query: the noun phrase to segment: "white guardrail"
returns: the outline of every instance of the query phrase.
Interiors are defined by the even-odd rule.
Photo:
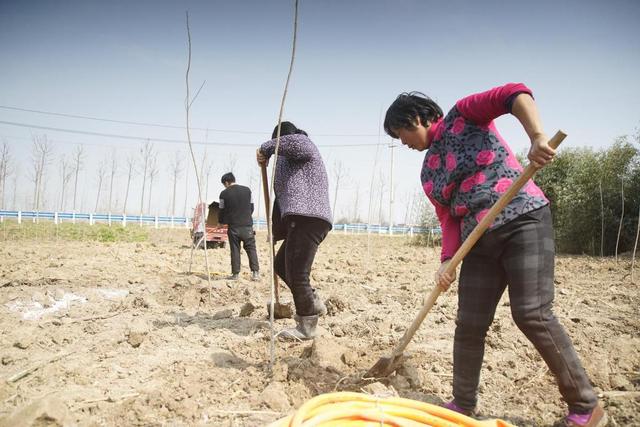
[[[56,224],[63,222],[87,222],[91,225],[98,223],[126,226],[128,224],[134,224],[152,226],[156,228],[175,227],[191,228],[191,218],[183,217],[117,214],[105,213],[85,213],[63,212],[40,211],[0,210],[0,221],[7,219],[16,220],[19,224],[25,221],[38,222],[42,220],[52,221]],[[438,236],[441,232],[440,228],[429,228],[417,226],[394,226],[360,223],[354,224],[333,224],[333,232],[342,232],[346,234],[363,234],[410,235],[428,233]],[[254,219],[254,225],[257,230],[266,229],[266,221],[262,219]]]

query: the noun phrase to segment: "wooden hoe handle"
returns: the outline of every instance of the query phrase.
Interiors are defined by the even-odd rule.
[[[271,210],[270,195],[268,183],[268,178],[267,169],[265,165],[261,165],[262,185],[265,204],[267,227],[269,231],[269,225],[268,225],[271,221]],[[275,302],[279,304],[279,286],[278,277],[274,270],[273,274],[274,284]],[[272,242],[273,238],[270,234],[269,240],[273,246],[276,242]]]
[[[268,185],[268,180],[267,169],[265,165],[261,165],[262,185],[265,204],[266,212],[266,218],[267,222],[270,222],[271,215],[270,196]]]
[[[493,222],[496,217],[510,202],[513,198],[528,181],[536,173],[539,168],[530,163],[516,181],[513,182],[507,190],[492,207],[483,219],[476,226],[459,248],[451,259],[444,273],[453,273],[466,255]],[[442,291],[440,287],[436,285],[430,293],[424,303],[420,311],[401,339],[400,343],[394,350],[393,356],[398,356],[402,353],[423,321]],[[559,130],[549,141],[548,143],[551,148],[556,149],[567,135]]]

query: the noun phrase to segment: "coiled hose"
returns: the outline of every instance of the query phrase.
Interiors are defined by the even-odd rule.
[[[515,427],[503,420],[487,420],[479,421],[439,406],[418,401],[402,398],[379,398],[366,394],[350,392],[337,392],[317,396],[302,405],[294,414],[272,423],[267,427],[398,427]]]

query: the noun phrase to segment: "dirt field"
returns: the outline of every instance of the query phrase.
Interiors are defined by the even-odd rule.
[[[374,388],[361,377],[380,356],[388,355],[418,311],[437,265],[438,253],[434,249],[411,246],[406,238],[372,237],[369,252],[366,237],[331,233],[317,256],[312,278],[329,307],[329,315],[321,319],[322,335],[312,343],[277,343],[275,369],[269,374],[270,330],[266,315],[268,261],[264,234],[258,234],[263,282],[251,283],[245,255],[240,282],[229,282],[215,274],[211,293],[202,274],[188,275],[189,243],[187,232],[175,230],[156,233],[145,243],[121,243],[9,241],[0,243],[0,425],[176,425],[259,426],[282,417],[314,395],[337,390],[365,391]],[[556,313],[568,330],[615,426],[640,426],[640,316],[638,286],[629,282],[630,258],[620,260],[560,256],[557,260]],[[501,418],[522,426],[552,426],[560,420],[566,409],[543,361],[513,324],[505,296],[489,334],[478,409],[481,416]],[[454,288],[441,297],[409,347],[412,357],[396,376],[380,382],[403,397],[438,403],[450,398],[452,349],[457,294]],[[229,274],[229,249],[208,250],[211,271]],[[204,272],[204,251],[198,251],[193,270]],[[275,321],[277,330],[294,323],[290,319]],[[48,424],[29,421],[45,413],[49,418]]]

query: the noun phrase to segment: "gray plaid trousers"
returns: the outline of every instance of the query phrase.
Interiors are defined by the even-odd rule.
[[[554,287],[553,279],[555,250],[550,208],[546,206],[523,215],[508,223],[485,234],[468,254],[462,264],[459,283],[459,296],[454,343],[454,366],[453,393],[455,402],[464,409],[474,409],[477,403],[477,393],[487,331],[494,318],[496,307],[505,289],[508,289],[512,316],[516,324],[538,351],[555,377],[561,394],[572,412],[588,413],[597,404],[597,397],[568,335],[553,313]]]

